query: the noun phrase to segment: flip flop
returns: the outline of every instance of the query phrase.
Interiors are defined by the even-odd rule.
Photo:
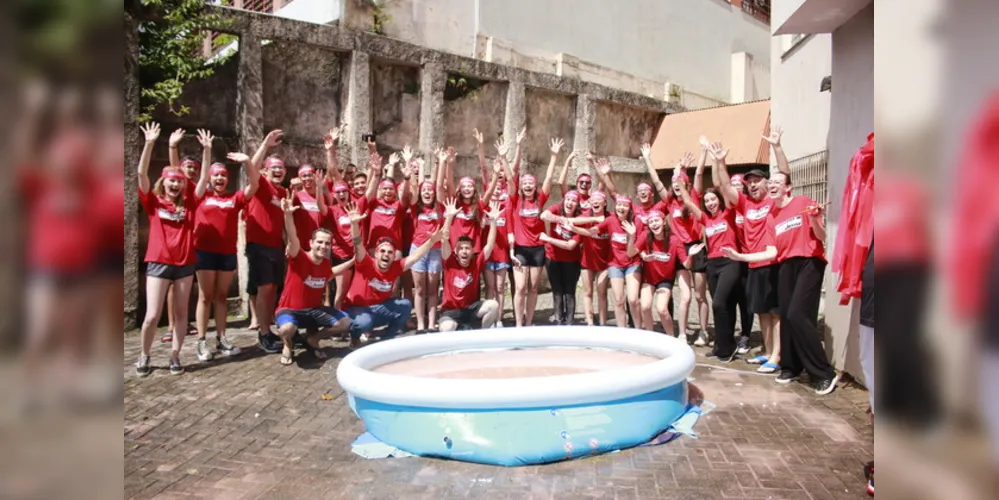
[[[280,364],[283,366],[291,366],[294,362],[294,352],[288,353],[282,351],[280,358]]]
[[[757,372],[762,373],[775,373],[780,370],[780,366],[776,363],[766,362],[761,366],[757,370]]]
[[[768,362],[768,358],[766,356],[762,355],[758,355],[754,357],[746,360],[748,364],[758,364],[762,365],[767,363]]]

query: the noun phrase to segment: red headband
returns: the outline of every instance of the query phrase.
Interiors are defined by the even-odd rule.
[[[681,180],[687,182],[689,182],[689,178],[687,174],[686,173],[681,171],[674,175],[673,178],[674,181]]]
[[[301,176],[307,173],[315,173],[315,169],[310,165],[306,164],[301,166],[300,166],[298,170],[298,175]]]
[[[433,182],[427,181],[425,181],[420,184],[420,188],[421,192],[422,190],[427,188],[434,189],[436,188],[436,186]]]
[[[228,176],[228,170],[223,164],[219,163],[213,163],[210,168],[210,175],[221,175]]]
[[[735,174],[730,177],[730,182],[736,182],[736,181],[740,182],[744,182],[744,180],[743,175],[739,174]]]
[[[534,175],[530,174],[523,174],[521,177],[521,182],[529,181],[536,182],[536,178]]]
[[[386,187],[395,188],[395,182],[390,179],[384,179],[386,180],[382,180],[379,184],[379,187]]]
[[[271,157],[266,159],[264,166],[267,169],[275,167],[285,167],[284,162],[279,158],[275,157]]]
[[[657,210],[652,210],[647,213],[646,220],[657,219],[665,219],[665,215],[661,211]]]
[[[181,162],[180,166],[183,167],[189,166],[193,166],[197,168],[200,168],[200,162],[197,161],[192,159],[186,159]]]
[[[606,201],[606,196],[603,192],[597,191],[592,193],[591,192],[589,199],[591,202],[594,201]]]
[[[592,183],[592,177],[588,174],[587,174],[583,173],[585,174],[580,174],[577,178],[577,184],[580,180],[587,179],[585,180],[590,180]]]
[[[179,168],[173,167],[167,167],[162,170],[161,174],[161,178],[182,181],[186,181],[187,179],[183,172]]]
[[[342,182],[337,182],[336,184],[335,182],[333,189],[335,193],[345,192],[349,192],[349,187],[346,183]]]
[[[623,203],[632,204],[632,199],[629,197],[624,195],[620,195],[616,197],[616,203]]]
[[[390,250],[395,250],[395,247],[391,240],[392,239],[385,238],[385,239],[379,242],[376,247],[376,250],[380,250],[383,246],[388,246]]]
[[[462,177],[459,181],[459,186],[462,185],[468,184],[474,186],[475,184],[474,180],[470,177]]]
[[[652,191],[652,187],[648,184],[643,182],[638,185],[636,191],[641,191],[644,189],[649,190],[647,191]]]
[[[565,195],[565,199],[571,199],[577,201],[581,200],[580,199],[580,194],[576,191],[570,191]]]

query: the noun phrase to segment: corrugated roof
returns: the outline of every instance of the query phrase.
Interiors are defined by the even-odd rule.
[[[769,134],[770,122],[770,100],[765,100],[672,114],[665,116],[652,146],[653,165],[658,169],[671,168],[687,151],[697,154],[699,150],[698,138],[703,135],[712,141],[720,141],[729,152],[727,156],[727,163],[731,165],[744,164],[769,164],[769,144],[762,137]]]

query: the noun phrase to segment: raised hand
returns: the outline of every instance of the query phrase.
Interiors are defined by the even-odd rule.
[[[773,146],[780,146],[783,130],[781,126],[777,125],[771,127],[771,134],[768,136],[763,136],[764,140],[765,140]]]
[[[407,164],[411,161],[414,155],[413,151],[410,145],[406,144],[403,149],[401,153],[402,158]]]
[[[576,158],[579,156],[579,152],[572,150],[566,159],[566,163],[570,163]]]
[[[477,142],[479,146],[482,146],[484,142],[484,138],[482,134],[476,129],[478,128],[474,128],[473,131],[473,136]]]
[[[394,165],[400,162],[400,155],[397,153],[392,153],[389,158],[388,166],[389,165]]]
[[[499,156],[506,156],[508,152],[508,145],[502,140],[497,140],[494,145],[495,149],[496,149]]]
[[[170,135],[169,140],[169,147],[176,148],[179,144],[183,138],[185,134],[185,130],[181,128],[178,128]]]
[[[489,207],[490,209],[486,214],[489,220],[494,221],[498,220],[502,214],[502,210],[499,202],[495,201],[491,202]]]
[[[685,152],[683,157],[681,158],[680,165],[683,167],[692,167],[695,162],[695,158],[693,154],[689,152]]]
[[[295,177],[290,180],[290,188],[289,192],[295,191],[299,191],[303,189],[303,182],[301,178]]]
[[[715,160],[720,161],[724,160],[727,156],[728,150],[725,150],[720,142],[715,142],[710,144],[708,151]]]
[[[451,197],[446,200],[445,205],[445,217],[449,218],[453,218],[459,213],[459,209],[457,207],[457,200],[455,197]]]
[[[586,159],[589,163],[593,163],[597,160],[595,156],[592,152],[588,151],[584,154]]]
[[[448,158],[448,151],[442,148],[438,148],[435,152],[435,156],[437,157],[439,163],[444,163]]]
[[[597,162],[597,168],[599,173],[603,176],[608,175],[611,171],[611,166],[610,161],[606,158],[600,158]]]
[[[377,153],[372,153],[369,158],[369,165],[368,167],[372,174],[380,177],[382,173],[382,164],[383,158]]]
[[[519,146],[526,137],[526,126],[524,126],[518,134],[516,138],[516,142]]]
[[[400,169],[405,178],[410,179],[414,172],[414,165],[410,163],[405,163]]]
[[[711,144],[709,140],[706,136],[702,135],[699,138],[699,146],[700,144],[702,150],[709,150],[710,148],[710,144]]]
[[[360,213],[356,204],[352,202],[346,204],[346,207],[348,216],[351,222],[355,223],[359,222],[367,217],[368,213]]]
[[[456,155],[456,151],[454,147],[453,146],[449,146],[446,151],[447,155],[447,160],[452,163],[455,161]]]
[[[635,236],[637,230],[636,226],[632,223],[627,221],[622,221],[621,224],[627,234],[631,236]]]
[[[696,255],[702,251],[705,247],[705,246],[704,242],[693,245],[688,252],[688,256],[692,256]]]
[[[243,153],[239,152],[230,152],[227,156],[228,159],[232,161],[242,163],[246,163],[251,160],[249,156]]]
[[[212,147],[212,143],[215,138],[208,130],[198,129],[198,141],[204,148],[209,149]]]
[[[564,141],[560,138],[554,138],[550,140],[550,149],[553,156],[558,155],[564,145]]]
[[[292,190],[288,190],[287,196],[281,199],[280,204],[282,211],[286,214],[291,214],[300,207],[295,206],[293,198],[294,194]]]
[[[279,129],[275,129],[268,133],[264,140],[265,145],[269,148],[273,148],[279,146],[283,139],[283,131]]]
[[[650,159],[651,157],[651,145],[648,143],[644,143],[641,147],[641,154],[644,159]]]
[[[339,138],[343,136],[344,131],[347,124],[343,123],[337,127],[330,129],[329,136],[335,145]]]
[[[497,158],[493,166],[493,170],[494,174],[498,177],[503,175],[504,171],[504,162],[499,158]]]
[[[140,126],[140,128],[144,134],[146,143],[155,142],[158,138],[160,134],[160,125],[156,122],[151,122],[144,125]]]

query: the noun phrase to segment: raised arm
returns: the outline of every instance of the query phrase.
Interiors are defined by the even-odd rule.
[[[711,145],[707,137],[702,135],[699,139],[699,144],[701,147],[702,155],[706,155],[712,161],[712,169],[711,173],[712,181],[712,185],[720,188],[722,184],[720,180],[719,173],[718,162],[712,154],[711,156],[710,149]]]
[[[781,144],[781,139],[783,132],[782,127],[778,126],[773,126],[770,136],[764,136],[764,138],[771,146],[774,152],[776,158],[778,171],[790,177],[791,172],[788,160]]]
[[[326,217],[328,213],[328,206],[325,201],[329,193],[328,188],[326,183],[320,179],[317,183],[317,189],[316,187],[317,195],[317,207],[319,210],[322,217]]]
[[[418,190],[419,183],[422,178],[421,176],[420,169],[413,160],[413,152],[410,145],[406,144],[401,152],[402,161],[404,165],[403,169],[409,169],[410,178],[406,179],[410,181],[405,187],[410,191],[411,200],[417,200],[419,195]],[[412,178],[415,174],[415,180]]]
[[[185,135],[185,131],[183,128],[179,128],[170,135],[168,143],[169,145],[169,156],[170,166],[180,166],[181,162],[181,158],[179,152],[179,145]]]
[[[208,130],[198,129],[198,141],[202,146],[203,150],[201,166],[201,175],[195,189],[195,195],[196,199],[201,199],[205,194],[208,183],[210,179],[210,166],[212,162],[212,142],[214,138]]]
[[[497,160],[501,162],[508,180],[508,184],[516,189],[519,189],[519,180],[515,172],[507,159],[508,147],[503,141],[498,140],[494,145],[497,151]]]
[[[160,125],[155,122],[151,122],[140,127],[145,137],[145,141],[137,169],[138,185],[139,190],[143,195],[149,192],[151,185],[148,173],[153,147],[160,134]]]
[[[703,217],[703,213],[700,207],[695,203],[686,187],[683,183],[679,183],[679,191],[685,206],[688,208],[696,220],[700,221]]]
[[[400,162],[401,159],[398,153],[392,153],[388,159],[387,169],[385,175],[386,178],[394,180],[395,176],[396,165]]]
[[[369,164],[368,168],[369,174],[368,184],[365,196],[369,202],[374,201],[377,190],[378,183],[381,181],[382,171],[382,157],[376,153],[372,153],[369,158]]]
[[[550,142],[551,157],[542,186],[541,191],[546,197],[550,195],[551,185],[558,154],[564,145],[564,141],[559,138],[553,138]]]
[[[559,178],[558,181],[562,197],[564,197],[569,190],[568,181],[568,173],[569,167],[573,160],[577,155],[576,151],[572,151],[564,163],[559,174]]]
[[[455,182],[454,167],[456,159],[456,150],[452,147],[448,147],[446,151],[447,155],[445,166],[447,170],[445,180],[445,189],[450,193],[452,192],[457,194],[459,187]]]
[[[486,222],[490,228],[487,235],[486,242],[481,253],[487,256],[491,255],[494,249],[498,232],[496,222],[502,214],[502,210],[498,202],[490,202],[490,209],[486,214]]]
[[[244,189],[244,196],[248,199],[254,196],[258,189],[260,180],[259,169],[259,165],[255,164],[251,161],[250,157],[242,153],[232,152],[227,155],[227,159],[240,163],[247,172],[247,185]]]
[[[628,236],[627,247],[627,253],[628,257],[633,257],[638,254],[638,250],[635,243],[637,230],[636,226],[632,223],[627,221],[622,221],[622,226],[625,230]]]
[[[332,183],[343,181],[343,177],[339,170],[338,147],[339,138],[341,137],[345,128],[346,124],[341,124],[340,126],[330,129],[329,133],[324,138],[324,145],[326,152],[327,167],[326,178]]]
[[[660,179],[658,174],[655,169],[651,157],[651,146],[648,142],[641,146],[641,153],[652,182],[661,199],[666,200],[669,195],[669,191]]]
[[[268,152],[272,148],[280,145],[283,138],[283,130],[276,129],[268,133],[255,153],[253,157],[253,162],[259,167],[262,163]]]
[[[703,173],[705,166],[707,158],[707,151],[702,148],[698,162],[693,181],[693,189],[700,193],[703,192]]]
[[[610,161],[606,158],[601,158],[597,161],[596,172],[605,185],[609,194],[613,197],[617,196],[618,192],[614,183],[610,176],[611,168]]]
[[[493,199],[492,198],[498,185],[499,176],[502,175],[503,167],[501,162],[497,161],[494,165],[492,174],[489,181],[485,192],[482,199],[488,202]]]
[[[401,171],[403,175],[403,183],[399,188],[400,192],[399,196],[402,207],[409,207],[414,198],[413,194],[415,190],[414,186],[415,186],[414,182],[417,176],[413,176],[413,169],[408,162],[401,167]]]
[[[343,274],[347,270],[353,267],[355,262],[354,258],[347,260],[347,261],[333,267],[332,270],[334,276],[338,276]]]
[[[450,243],[450,232],[454,219],[459,211],[457,208],[457,199],[452,197],[447,199],[445,205],[445,220],[441,229],[442,234],[441,245],[441,256],[443,260],[447,260],[450,257],[452,250]]]
[[[437,149],[434,154],[434,161],[437,163],[437,167],[435,171],[436,176],[435,181],[437,192],[437,200],[445,200],[449,198],[447,178],[446,180],[447,171],[446,166],[447,154],[444,149]]]
[[[482,183],[485,184],[489,176],[489,170],[486,159],[484,145],[484,136],[475,127],[473,130],[473,137],[475,138],[477,145],[477,153],[481,174]]]
[[[515,175],[519,176],[521,169],[522,151],[523,141],[526,137],[526,126],[524,126],[518,134],[516,138],[516,146],[517,146],[513,168]]]
[[[287,197],[282,199],[280,203],[284,218],[284,225],[288,234],[287,241],[286,254],[289,259],[296,257],[301,249],[300,244],[300,238],[297,234],[296,226],[293,219],[293,213],[300,208],[294,204],[294,193],[290,188],[287,192]]]
[[[727,170],[726,158],[728,151],[723,148],[721,142],[715,142],[710,144],[707,150],[712,159],[717,177],[716,185],[721,191],[726,202],[732,206],[737,206],[739,199],[739,192],[731,185],[730,176]]]
[[[363,239],[361,235],[360,222],[367,217],[367,213],[359,213],[358,208],[355,203],[348,203],[346,206],[349,219],[351,223],[351,236],[355,254],[354,261],[360,261],[365,256],[367,251],[364,246]]]

